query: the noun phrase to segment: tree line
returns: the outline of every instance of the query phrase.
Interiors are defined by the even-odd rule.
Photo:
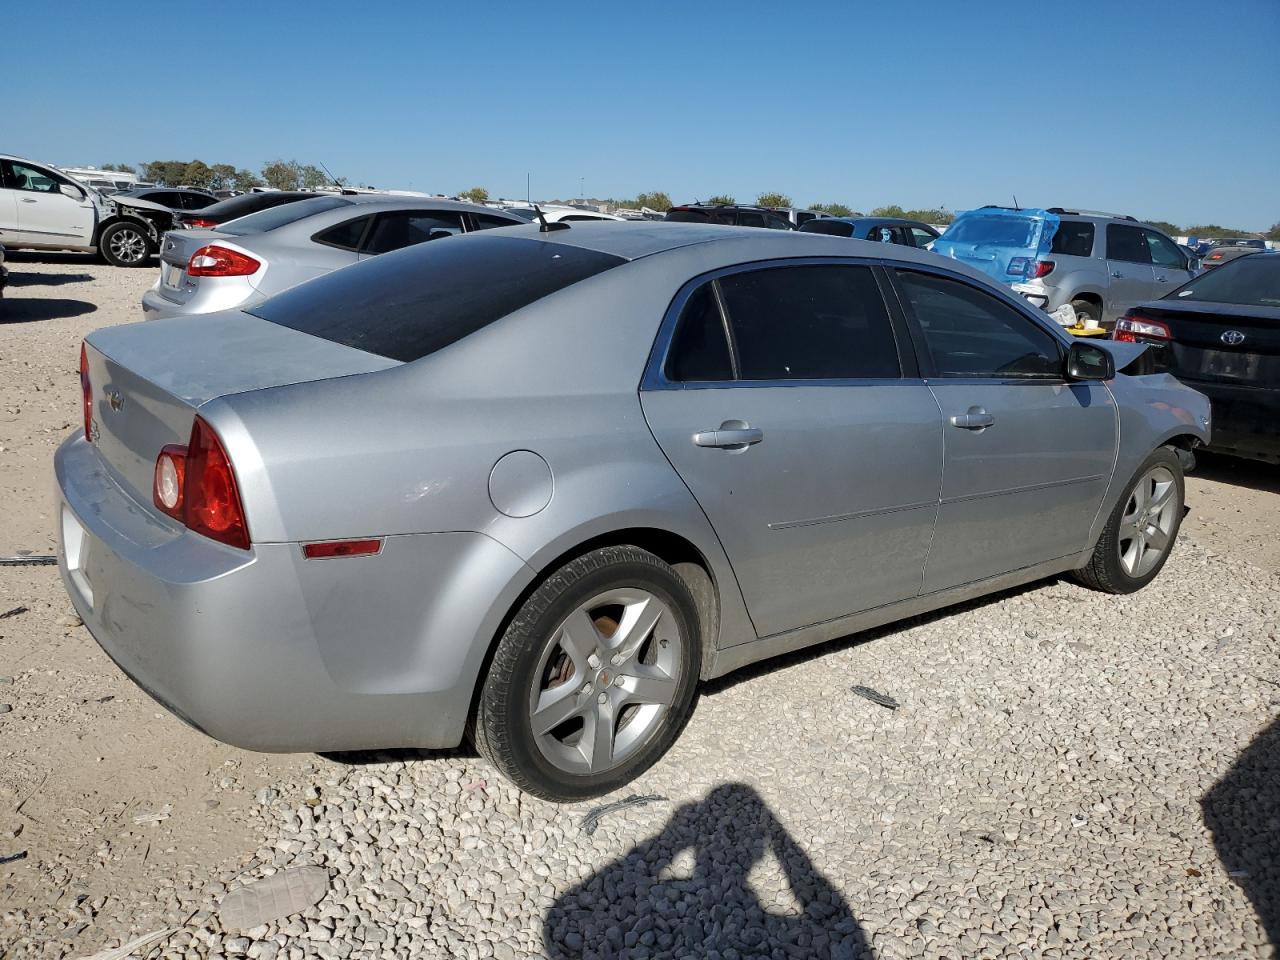
[[[164,186],[188,186],[210,190],[233,190],[246,191],[254,187],[268,187],[280,190],[302,190],[334,185],[347,186],[345,178],[332,179],[324,170],[315,165],[280,159],[269,161],[257,172],[223,163],[210,164],[198,159],[189,161],[173,160],[154,160],[136,166],[127,164],[102,164],[100,169],[135,174],[144,180]]]

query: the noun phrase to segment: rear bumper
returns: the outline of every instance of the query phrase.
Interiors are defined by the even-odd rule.
[[[72,602],[95,639],[125,673],[162,705],[214,738],[244,748],[266,751],[322,751],[393,747],[453,747],[460,742],[484,655],[506,612],[533,575],[527,566],[498,542],[475,532],[388,537],[381,555],[308,562],[294,543],[255,544],[249,552],[227,547],[170,524],[124,492],[103,467],[93,447],[78,436],[60,447],[54,460],[58,489],[59,568]]]
[[[1208,449],[1273,462],[1280,462],[1280,388],[1226,384],[1214,381],[1200,381],[1181,378],[1185,384],[1209,397],[1212,409],[1213,433]]]
[[[242,278],[211,278],[202,281],[200,287],[188,294],[187,299],[180,301],[171,300],[160,293],[159,282],[143,294],[142,301],[143,316],[146,320],[211,313],[229,309],[242,308],[266,299]]]

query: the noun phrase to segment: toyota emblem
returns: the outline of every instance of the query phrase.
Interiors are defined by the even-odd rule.
[[[1242,332],[1232,329],[1222,333],[1220,338],[1223,343],[1234,346],[1241,344],[1246,338]]]
[[[113,411],[119,412],[123,407],[125,403],[123,394],[117,389],[108,386],[105,392],[109,405]]]

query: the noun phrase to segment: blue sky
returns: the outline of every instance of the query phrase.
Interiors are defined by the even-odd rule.
[[[862,210],[882,204],[960,209],[989,202],[1087,206],[1180,223],[1205,222],[1262,230],[1280,218],[1280,0],[1022,3],[938,2],[752,3],[318,3],[239,5],[223,25],[216,7],[184,19],[177,5],[129,2],[126,26],[118,4],[63,3],[47,31],[24,31],[22,44],[5,44],[5,104],[0,115],[0,150],[60,165],[194,158],[256,168],[276,156],[324,164],[356,182],[451,193],[481,184],[495,196],[524,196],[527,173],[536,199],[577,196],[620,197],[664,189],[678,202],[725,192],[748,201],[764,190],[782,190],[799,202],[840,201]]]

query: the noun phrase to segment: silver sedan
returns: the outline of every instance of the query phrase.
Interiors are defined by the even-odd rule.
[[[1125,376],[1143,344],[1073,341],[1041,313],[971,269],[910,248],[813,235],[700,225],[623,223],[516,228],[412,247],[304,284],[246,310],[106,329],[89,336],[82,353],[85,425],[56,454],[60,569],[75,607],[111,658],[160,702],[218,740],[266,751],[456,746],[466,734],[501,772],[532,794],[566,801],[623,786],[668,750],[691,711],[698,682],[795,649],[1066,571],[1104,592],[1134,592],[1160,573],[1183,518],[1183,470],[1210,434],[1207,399],[1168,376]]]
[[[298,284],[368,258],[416,244],[488,228],[524,224],[529,221],[499,210],[442,199],[366,194],[321,196],[249,214],[211,229],[172,230],[165,234],[160,245],[160,274],[154,286],[143,295],[142,307],[146,319],[213,312],[251,305]]]

